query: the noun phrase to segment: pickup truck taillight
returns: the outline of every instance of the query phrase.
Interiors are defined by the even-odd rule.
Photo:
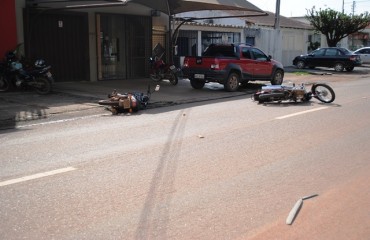
[[[189,67],[189,62],[186,58],[183,63],[183,67],[187,67],[185,68]]]
[[[211,67],[212,70],[216,70],[219,69],[219,64],[212,64]]]

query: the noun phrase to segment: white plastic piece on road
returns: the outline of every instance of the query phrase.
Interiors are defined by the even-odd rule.
[[[300,209],[303,202],[302,198],[301,200],[300,198],[295,204],[291,210],[286,220],[286,224],[289,225],[291,225],[293,222],[296,216]]]
[[[318,194],[311,194],[313,195],[309,195],[302,198],[302,200],[305,200],[318,196]]]
[[[303,200],[305,200],[318,196],[318,194],[313,194],[304,197],[298,200],[294,206],[293,207],[288,216],[286,220],[286,224],[289,225],[291,225],[293,222],[303,203]]]

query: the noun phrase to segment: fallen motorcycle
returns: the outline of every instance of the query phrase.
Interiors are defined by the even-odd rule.
[[[26,66],[24,59],[18,60],[16,56],[16,50],[7,53],[4,61],[0,65],[0,91],[8,91],[14,88],[22,89],[23,90],[31,88],[35,90],[39,94],[47,94],[51,92],[52,88],[52,84],[54,81],[53,77],[50,71],[51,67],[50,65],[46,65],[45,61],[41,59],[36,60],[32,66]]]
[[[133,92],[121,94],[115,90],[110,94],[108,94],[108,100],[102,100],[98,101],[99,105],[109,106],[109,110],[111,111],[113,115],[120,113],[129,112],[127,113],[137,112],[146,108],[149,102],[152,93],[160,90],[160,86],[158,84],[155,88],[153,92],[149,85],[146,93],[138,92]]]
[[[253,100],[260,102],[258,103],[275,102],[289,101],[298,102],[306,102],[310,101],[313,97],[324,103],[332,103],[335,99],[335,94],[333,90],[329,85],[322,83],[314,83],[311,88],[311,91],[307,91],[304,83],[298,86],[292,85],[294,86],[273,85],[265,86],[259,91],[252,95]]]

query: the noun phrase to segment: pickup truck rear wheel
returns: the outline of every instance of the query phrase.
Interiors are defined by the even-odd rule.
[[[279,70],[276,70],[271,80],[271,84],[274,85],[281,85],[283,81],[284,73],[282,70],[278,69]]]
[[[190,81],[191,86],[195,89],[202,89],[204,87],[205,83],[205,81],[195,79],[191,78]]]
[[[240,76],[236,73],[230,73],[230,74],[227,80],[224,85],[224,88],[228,91],[232,92],[236,91],[239,87],[240,80]]]

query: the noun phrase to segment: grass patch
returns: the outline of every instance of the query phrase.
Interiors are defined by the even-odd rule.
[[[303,71],[297,71],[295,72],[292,73],[299,76],[308,75],[309,75],[309,72]]]

